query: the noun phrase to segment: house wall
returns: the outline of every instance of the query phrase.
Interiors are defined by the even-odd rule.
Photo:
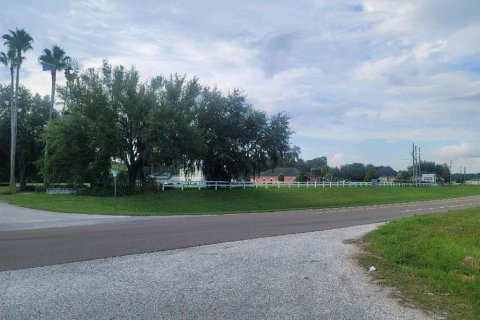
[[[465,184],[470,185],[480,185],[480,180],[469,180],[465,181]]]
[[[255,179],[255,182],[260,184],[263,183],[267,184],[268,183],[276,184],[280,181],[278,181],[278,176],[264,176],[260,177],[256,177]],[[286,184],[295,182],[295,176],[285,176],[284,179],[283,183]]]
[[[394,176],[382,176],[377,179],[381,182],[395,182],[393,181],[397,178]]]

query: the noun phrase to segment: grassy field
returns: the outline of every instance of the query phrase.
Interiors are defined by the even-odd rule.
[[[30,194],[1,195],[0,200],[22,206],[61,212],[94,213],[117,215],[162,215],[185,214],[223,213],[266,211],[311,208],[318,208],[393,203],[457,197],[480,194],[480,186],[456,186],[454,187],[439,187],[417,188],[400,187],[356,188],[352,187],[340,188],[285,188],[221,190],[217,191],[211,190],[171,190],[161,193],[155,193],[127,196],[118,198],[118,205],[115,211],[112,198],[60,195]]]
[[[375,266],[377,270],[371,273],[379,282],[387,286],[397,288],[398,292],[393,294],[406,304],[415,306],[427,311],[431,311],[448,319],[461,319],[466,320],[480,319],[480,208],[473,208],[462,211],[453,211],[448,213],[408,218],[391,222],[366,236],[361,244],[367,252],[359,258],[362,265],[367,269],[371,266]]]

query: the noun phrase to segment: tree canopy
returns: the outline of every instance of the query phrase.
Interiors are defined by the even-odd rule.
[[[96,183],[107,183],[111,159],[117,159],[125,164],[128,170],[128,183],[132,190],[137,179],[143,179],[157,168],[183,169],[187,171],[202,169],[207,180],[246,179],[273,164],[278,163],[290,149],[289,139],[292,132],[289,127],[289,118],[287,114],[281,113],[270,115],[258,110],[248,102],[245,93],[236,89],[226,95],[214,88],[202,87],[197,78],[188,79],[184,76],[174,75],[167,77],[159,76],[143,83],[138,72],[134,67],[113,66],[106,60],[101,68],[86,70],[69,84],[68,118],[54,120],[46,129],[53,147],[48,153],[47,171],[55,180],[68,176],[70,181],[77,183],[92,181]]]

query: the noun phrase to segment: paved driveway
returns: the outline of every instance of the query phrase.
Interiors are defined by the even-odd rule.
[[[152,220],[167,219],[173,217],[142,217],[118,216],[80,214],[49,212],[45,211],[26,208],[8,204],[0,201],[0,231],[26,230],[75,226],[95,225],[99,224],[125,222]]]

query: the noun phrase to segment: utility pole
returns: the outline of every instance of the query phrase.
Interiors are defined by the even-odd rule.
[[[414,183],[416,174],[415,173],[415,145],[416,144],[412,143],[412,153],[411,151],[412,159],[412,183]]]
[[[452,169],[453,161],[454,160],[450,159],[449,164],[449,175],[450,185],[452,185],[452,181],[451,177],[452,171],[451,171]]]
[[[420,180],[422,176],[421,169],[421,158],[420,153],[421,155],[421,150],[419,146],[418,151],[418,175]]]

